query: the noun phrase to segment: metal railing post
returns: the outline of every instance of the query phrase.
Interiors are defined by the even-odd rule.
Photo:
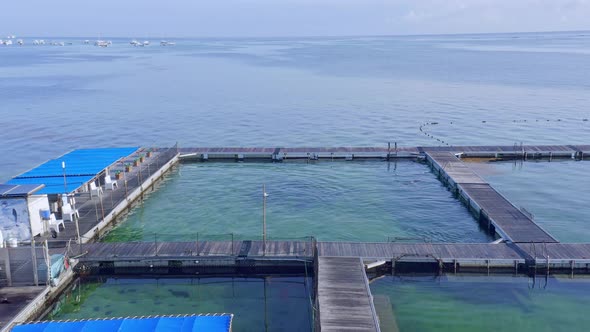
[[[234,253],[234,233],[231,233],[231,254],[233,257]]]

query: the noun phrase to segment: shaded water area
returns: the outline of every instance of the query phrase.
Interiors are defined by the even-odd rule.
[[[393,331],[392,326],[397,326],[401,332],[416,331],[523,331],[585,331],[590,323],[590,317],[587,313],[587,309],[590,304],[590,279],[577,277],[573,279],[566,277],[538,277],[534,282],[530,277],[488,276],[396,277],[387,276],[371,283],[371,290],[375,298],[376,310],[381,315],[380,320],[384,322],[382,331]]]
[[[134,208],[125,220],[107,236],[106,241],[181,241],[200,239],[207,240],[229,240],[232,232],[235,239],[259,239],[261,234],[262,208],[262,184],[266,184],[267,198],[267,229],[270,239],[296,239],[311,235],[322,241],[386,241],[393,238],[411,238],[415,241],[458,242],[486,242],[491,238],[482,231],[467,209],[441,184],[426,165],[410,161],[392,162],[326,162],[312,163],[206,163],[184,164],[141,204]]]
[[[196,278],[162,278],[158,279],[101,277],[83,279],[46,319],[57,320],[136,316],[211,313],[234,313],[233,331],[311,331],[313,322],[311,308],[312,280],[303,276],[268,276],[266,277],[218,277]]]
[[[590,242],[590,221],[588,217],[590,213],[590,205],[588,201],[590,194],[590,178],[588,174],[590,167],[590,162],[567,160],[555,161],[541,160],[543,161],[475,163],[469,165],[496,189],[518,207],[523,207],[533,215],[535,221],[561,242]]]

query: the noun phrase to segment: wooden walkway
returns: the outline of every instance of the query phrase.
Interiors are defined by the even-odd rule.
[[[302,257],[313,258],[314,241],[267,241],[266,251],[264,251],[262,241],[201,241],[197,242],[161,242],[157,243],[149,242],[96,243],[71,246],[71,256],[80,256],[80,261],[123,261],[157,257],[161,259],[191,259],[195,257],[204,257],[208,256],[219,257],[237,257],[246,258],[250,257],[287,258],[298,258]]]
[[[481,243],[472,244],[452,243],[447,244],[441,243],[386,243],[334,242],[317,242],[319,256],[340,257],[361,257],[365,259],[406,261],[418,262],[422,261],[439,261],[447,263],[459,262],[472,263],[478,262],[483,263],[490,261],[501,262],[513,261],[524,262],[525,258],[516,251],[514,246],[504,243],[497,244]]]
[[[318,262],[317,282],[318,286],[317,297],[320,324],[322,332],[331,331],[380,331],[377,315],[375,311],[372,297],[362,260],[358,258],[338,257],[319,257]]]
[[[535,258],[546,259],[547,255],[556,262],[574,260],[581,262],[590,261],[590,244],[540,243],[442,243],[340,242],[288,241],[267,241],[266,253],[263,253],[262,241],[202,241],[198,242],[162,242],[157,244],[149,242],[93,243],[71,246],[70,256],[80,256],[79,261],[120,261],[157,258],[162,259],[191,259],[197,256],[256,258],[306,258],[313,259],[315,247],[319,257],[352,257],[370,260],[394,260],[416,262],[439,260],[445,263],[459,262],[472,263],[476,262],[483,263],[489,262],[501,264],[508,262],[524,263],[525,260]]]
[[[349,160],[358,159],[378,159],[383,160],[399,158],[414,158],[427,152],[444,152],[461,153],[468,157],[501,158],[505,157],[514,158],[577,158],[581,159],[590,154],[590,145],[518,145],[506,146],[502,145],[480,146],[399,147],[385,145],[380,147],[189,147],[179,149],[183,160],[203,161],[210,160],[257,160],[278,161],[292,159],[344,159]]]
[[[427,159],[432,165],[435,170],[456,193],[462,196],[467,202],[468,206],[476,209],[480,214],[480,220],[485,219],[501,237],[508,241],[519,243],[526,242],[559,242],[544,230],[531,219],[507,200],[454,155],[450,152],[426,152]]]

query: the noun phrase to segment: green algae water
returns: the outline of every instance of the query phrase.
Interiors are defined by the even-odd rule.
[[[285,276],[268,276],[266,277],[232,277],[143,279],[121,278],[85,279],[81,282],[47,319],[58,320],[157,315],[221,313],[234,313],[233,331],[312,331],[311,295],[312,278]]]
[[[199,232],[199,239],[229,240],[229,233],[233,233],[236,239],[260,239],[262,215],[262,185],[265,184],[269,195],[267,201],[267,228],[270,239],[293,239],[314,236],[321,241],[386,241],[390,238],[399,237],[442,242],[486,242],[491,238],[480,230],[476,222],[466,209],[437,179],[426,165],[410,161],[392,162],[322,162],[313,163],[201,163],[181,165],[167,180],[140,205],[133,209],[126,219],[107,236],[106,241],[168,241],[194,240]]]
[[[426,332],[433,331],[451,331],[455,332],[468,331],[518,331],[522,332],[563,331],[586,331],[590,321],[587,309],[590,305],[590,279],[544,277],[534,280],[528,277],[480,276],[406,277],[393,277],[389,276],[372,282],[371,289],[380,318],[383,323],[382,331],[392,331],[397,327],[401,332],[416,331]]]
[[[561,242],[590,242],[590,221],[588,217],[590,213],[590,205],[588,201],[590,190],[590,178],[588,174],[590,167],[590,162],[585,161],[562,160],[549,162],[544,161],[475,163],[468,164],[498,191],[509,199],[516,206],[524,208],[532,214],[536,222]]]

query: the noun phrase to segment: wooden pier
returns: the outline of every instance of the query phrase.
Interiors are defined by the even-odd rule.
[[[371,293],[362,260],[357,257],[320,257],[318,261],[317,282],[317,298],[320,327],[321,331],[380,331],[378,318],[375,310]]]
[[[291,264],[315,264],[316,300],[319,318],[316,322],[319,329],[326,331],[348,330],[361,331],[379,331],[379,325],[365,271],[365,262],[386,261],[394,274],[403,265],[412,271],[427,266],[441,273],[508,271],[515,274],[529,272],[531,268],[586,273],[590,273],[590,244],[561,244],[474,172],[460,157],[512,159],[564,158],[582,160],[590,153],[590,145],[567,145],[402,147],[392,144],[384,147],[303,147],[299,148],[277,147],[249,148],[245,147],[193,148],[172,149],[155,154],[149,162],[131,172],[116,191],[105,192],[102,198],[86,197],[83,192],[76,195],[82,244],[70,244],[77,236],[73,224],[66,224],[66,229],[59,234],[53,250],[62,254],[68,242],[68,254],[78,262],[77,267],[116,267],[150,268],[154,266],[170,267],[177,271],[179,266],[201,267],[216,266],[287,266]],[[147,188],[153,188],[155,179],[179,160],[187,162],[228,161],[278,162],[293,160],[313,161],[320,160],[393,160],[425,158],[440,179],[450,187],[479,218],[479,222],[498,235],[506,242],[500,243],[404,243],[318,242],[314,239],[287,241],[250,241],[246,240],[167,242],[93,243],[119,215],[130,209],[134,201],[141,197]]]
[[[466,157],[483,158],[529,159],[548,158],[564,158],[581,159],[590,154],[590,145],[520,145],[506,146],[502,145],[486,146],[451,146],[429,147],[402,147],[395,144],[390,144],[380,147],[196,147],[180,148],[180,159],[186,161],[213,161],[218,160],[233,161],[274,161],[299,160],[344,160],[367,159],[387,160],[415,158],[423,155],[427,152],[449,152],[462,155]]]
[[[481,221],[487,224],[489,230],[498,234],[505,240],[518,243],[527,242],[540,242],[545,243],[558,242],[554,238],[494,189],[451,152],[426,152],[426,158],[440,178],[449,185],[454,192],[465,200],[468,206],[476,211]]]
[[[560,268],[562,264],[574,262],[577,268],[586,268],[586,264],[590,264],[590,244],[534,243],[403,243],[383,242],[319,242],[312,239],[308,241],[267,241],[266,252],[263,251],[263,241],[214,241],[153,243],[149,242],[117,243],[92,243],[72,246],[70,254],[83,264],[90,264],[109,262],[121,266],[131,263],[136,264],[151,264],[156,261],[194,261],[196,257],[206,263],[207,259],[243,260],[248,258],[253,261],[286,260],[312,261],[317,257],[354,257],[366,260],[384,260],[396,263],[427,263],[456,264],[458,268],[462,266],[489,268],[500,268],[522,264],[546,263],[547,259],[556,268]]]

